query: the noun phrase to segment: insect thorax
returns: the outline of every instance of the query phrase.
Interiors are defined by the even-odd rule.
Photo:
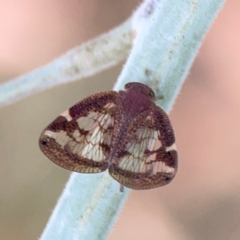
[[[149,109],[152,104],[152,102],[149,98],[149,97],[144,94],[143,93],[132,90],[130,90],[128,91],[123,93],[121,97],[121,99],[124,111],[125,111],[126,115],[133,117],[137,116],[143,112]]]

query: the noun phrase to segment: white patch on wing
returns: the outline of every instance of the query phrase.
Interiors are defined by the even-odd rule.
[[[141,127],[143,128],[138,129],[135,134],[135,137],[131,142],[127,144],[125,150],[130,154],[125,156],[120,160],[119,165],[120,168],[134,172],[144,173],[148,172],[149,173],[153,172],[155,162],[151,164],[151,162],[155,160],[157,155],[156,153],[153,153],[149,155],[146,154],[145,151],[148,150],[153,152],[159,149],[162,145],[160,140],[160,131],[154,130],[150,128],[146,127]]]
[[[69,110],[67,110],[65,111],[59,115],[65,117],[69,122],[70,120],[71,122],[72,118],[69,113]]]
[[[90,140],[90,142],[92,145],[96,145],[101,142],[101,141],[103,138],[103,133],[100,128],[101,127],[96,127],[98,128],[95,128],[92,134],[92,136]]]
[[[70,141],[70,137],[66,135],[68,134],[66,132],[61,130],[62,131],[55,132],[48,130],[46,130],[44,134],[45,135],[49,137],[54,139],[59,145],[63,147],[67,145],[66,144]]]
[[[176,144],[174,142],[171,146],[167,147],[166,148],[167,153],[168,152],[172,150],[177,150]]]
[[[160,139],[160,131],[153,131],[153,135],[151,139],[150,140],[152,144],[152,145],[148,147],[148,150],[151,151],[155,151],[162,147],[162,143]]]
[[[88,135],[86,137],[86,141],[84,147],[82,151],[82,156],[89,159],[96,161],[101,161],[105,159],[105,157],[101,146],[101,143],[108,144],[110,144],[111,138],[111,133],[109,132],[105,132],[108,128],[113,126],[114,122],[113,118],[108,114],[104,114],[93,112],[79,122],[79,127],[83,128],[85,130],[89,131]],[[83,121],[85,121],[84,125]]]
[[[145,150],[153,151],[161,147],[160,143],[162,142],[158,141],[158,131],[155,131],[149,128],[141,128],[136,131],[136,132],[134,140],[128,144],[127,143],[126,150],[133,155],[133,158],[137,158],[138,159],[143,157],[144,155]]]
[[[162,145],[160,138],[160,131],[152,130],[152,136],[149,140],[148,148],[147,149],[152,152],[156,151],[163,146]],[[147,163],[148,163],[156,159],[157,155],[156,153],[153,153],[151,154],[146,158],[144,162]],[[146,170],[149,171],[150,165],[148,165]]]
[[[49,136],[47,137],[52,137],[52,134],[53,136],[55,132],[48,130],[47,129],[44,133],[44,135]]]
[[[126,155],[128,156],[124,156],[119,163],[119,167],[124,170],[128,170],[134,172],[139,172],[140,170],[141,163],[138,158],[133,158],[133,156],[132,156]]]
[[[109,114],[103,114],[105,115],[101,115],[103,116],[102,119],[99,120],[100,124],[102,128],[106,129],[110,126],[113,126],[113,120]]]
[[[103,133],[100,128],[101,127],[96,127],[93,132],[91,137],[86,145],[83,149],[82,154],[83,157],[96,161],[101,161],[104,159],[104,155],[100,145],[99,144],[103,142]]]
[[[85,117],[80,117],[77,121],[79,128],[84,130],[87,131],[88,131],[94,128],[97,124],[97,122],[95,118],[94,117],[99,114],[98,113],[92,112],[87,116]]]
[[[76,142],[83,144],[84,143],[87,138],[88,140],[87,136],[83,135],[80,134],[79,130],[75,130],[72,134],[72,136]]]
[[[79,128],[85,131],[89,131],[93,129],[99,125],[103,128],[106,129],[110,126],[113,125],[113,119],[108,113],[104,114],[97,112],[90,112],[88,116],[82,117],[80,117],[77,121]]]
[[[162,161],[156,161],[158,162],[154,162],[152,166],[153,167],[152,170],[152,174],[157,174],[159,172],[168,173],[172,173],[172,175],[175,171],[175,169],[166,165],[166,163]]]

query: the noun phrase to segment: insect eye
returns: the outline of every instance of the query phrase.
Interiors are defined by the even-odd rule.
[[[124,88],[127,89],[129,89],[132,84],[133,83],[128,83],[126,84],[125,84]]]
[[[149,93],[149,97],[154,98],[154,93],[150,91]]]

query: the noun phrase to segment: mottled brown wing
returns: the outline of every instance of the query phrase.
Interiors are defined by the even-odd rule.
[[[108,164],[107,160],[109,155],[112,133],[114,122],[114,117],[117,110],[116,101],[118,93],[113,91],[107,91],[109,92],[104,92],[93,95],[81,101],[63,113],[48,126],[42,133],[40,137],[39,144],[41,149],[49,159],[62,167],[72,171],[87,173],[95,173],[104,171],[108,168]]]
[[[130,141],[126,144],[122,155],[119,159],[115,159],[109,168],[110,175],[121,184],[132,189],[149,189],[162,186],[170,182],[175,176],[177,169],[177,154],[174,134],[168,117],[164,111],[156,106],[148,115],[144,120],[140,117],[135,121],[133,125],[129,127],[128,132],[133,132],[133,136]]]

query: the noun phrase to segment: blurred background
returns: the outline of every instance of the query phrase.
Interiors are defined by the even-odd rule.
[[[228,0],[209,32],[170,114],[176,135],[179,153],[179,169],[176,177],[172,183],[165,187],[147,191],[132,191],[108,239],[113,240],[129,239],[134,240],[193,240],[235,240],[240,239],[240,83],[240,0]],[[23,240],[38,239],[69,176],[70,172],[59,167],[48,160],[40,151],[38,145],[39,134],[57,115],[91,93],[112,88],[122,66],[120,65],[93,77],[55,88],[25,99],[0,110],[0,240]],[[141,2],[136,0],[122,0],[118,1],[106,0],[85,1],[81,0],[60,1],[46,0],[37,1],[23,0],[0,1],[0,83],[32,70],[49,62],[73,47],[108,30],[124,21]]]

